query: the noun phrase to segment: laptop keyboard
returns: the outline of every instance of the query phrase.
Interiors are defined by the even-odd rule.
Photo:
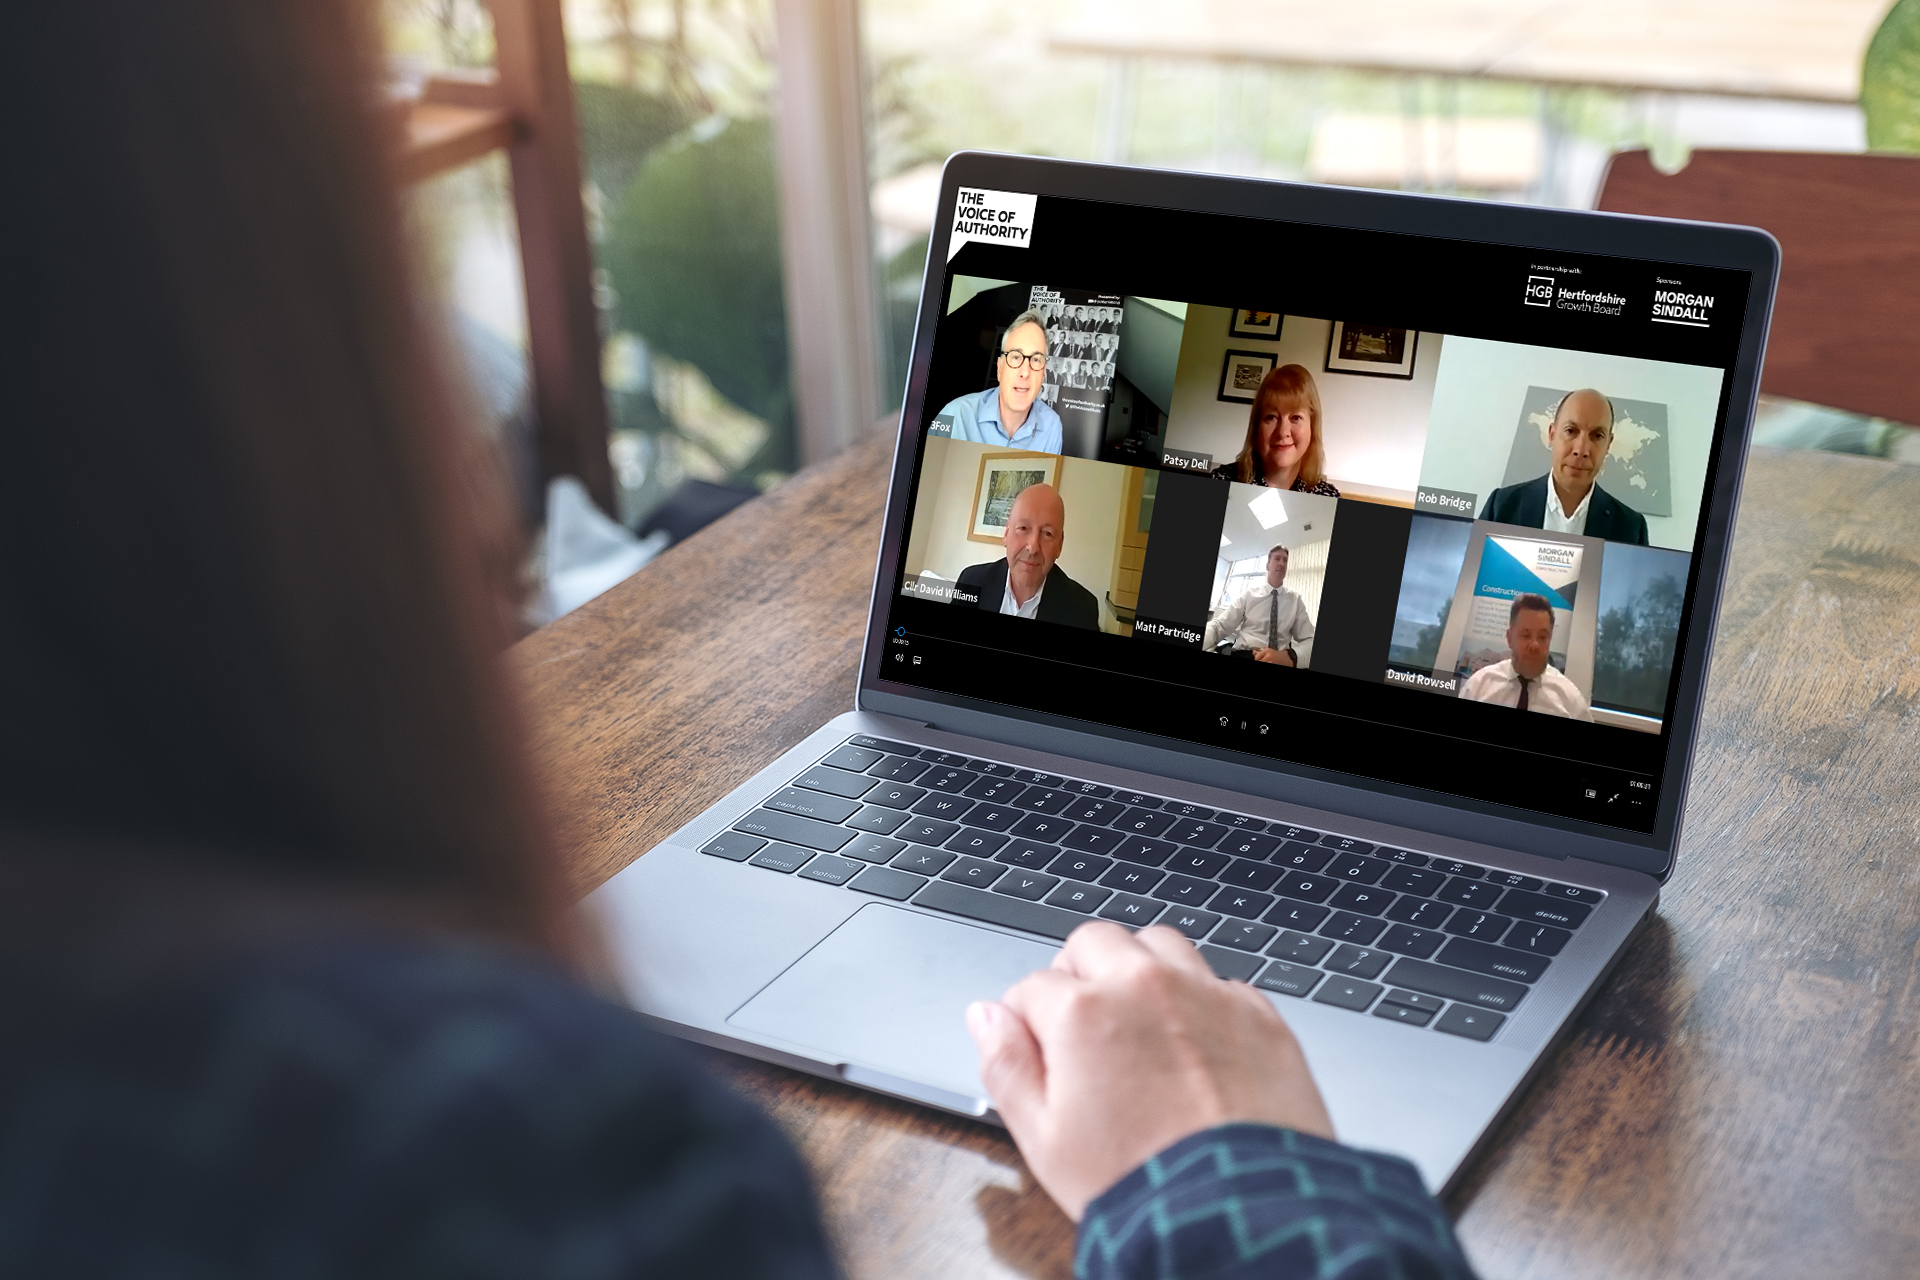
[[[1492,1037],[1604,896],[1601,892],[996,762],[857,734],[701,849],[711,856],[1059,940],[1091,916],[1133,926],[1168,925],[1194,941],[1218,975],[1272,992],[1481,1041]]]

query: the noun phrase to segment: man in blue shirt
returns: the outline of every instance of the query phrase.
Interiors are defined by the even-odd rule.
[[[996,363],[997,385],[953,399],[937,414],[931,434],[971,442],[1053,454],[1062,452],[1063,430],[1059,414],[1039,396],[1044,384],[1048,352],[1048,333],[1039,315],[1030,309],[1016,318],[1003,333]]]

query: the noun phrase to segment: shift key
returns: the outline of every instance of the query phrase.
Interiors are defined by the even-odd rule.
[[[782,790],[765,802],[767,808],[814,818],[830,823],[838,823],[847,819],[861,807],[858,801],[795,787],[789,787]]]
[[[734,829],[824,852],[835,852],[860,833],[794,814],[777,812],[759,808],[734,824]]]
[[[1391,987],[1400,987],[1505,1013],[1513,1011],[1529,989],[1518,983],[1408,958],[1400,958],[1380,981]]]

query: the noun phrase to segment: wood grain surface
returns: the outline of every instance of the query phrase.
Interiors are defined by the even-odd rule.
[[[1748,473],[1681,856],[1656,918],[1479,1159],[1452,1204],[1469,1255],[1488,1277],[1912,1277],[1920,1262],[1920,809],[1911,770],[1920,753],[1920,470],[1870,459],[1757,450]],[[837,712],[851,707],[889,448],[879,436],[728,516],[602,597],[519,644],[510,659],[526,690],[537,751],[567,828],[579,889],[590,889]],[[1072,1234],[1000,1131],[705,1049],[713,1070],[772,1111],[807,1156],[846,1272],[853,1277],[1069,1276]]]

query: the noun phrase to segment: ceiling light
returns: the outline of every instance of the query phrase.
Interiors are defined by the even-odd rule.
[[[1259,522],[1264,530],[1269,530],[1286,522],[1287,515],[1280,491],[1273,489],[1266,489],[1260,494],[1248,501],[1249,509]]]

